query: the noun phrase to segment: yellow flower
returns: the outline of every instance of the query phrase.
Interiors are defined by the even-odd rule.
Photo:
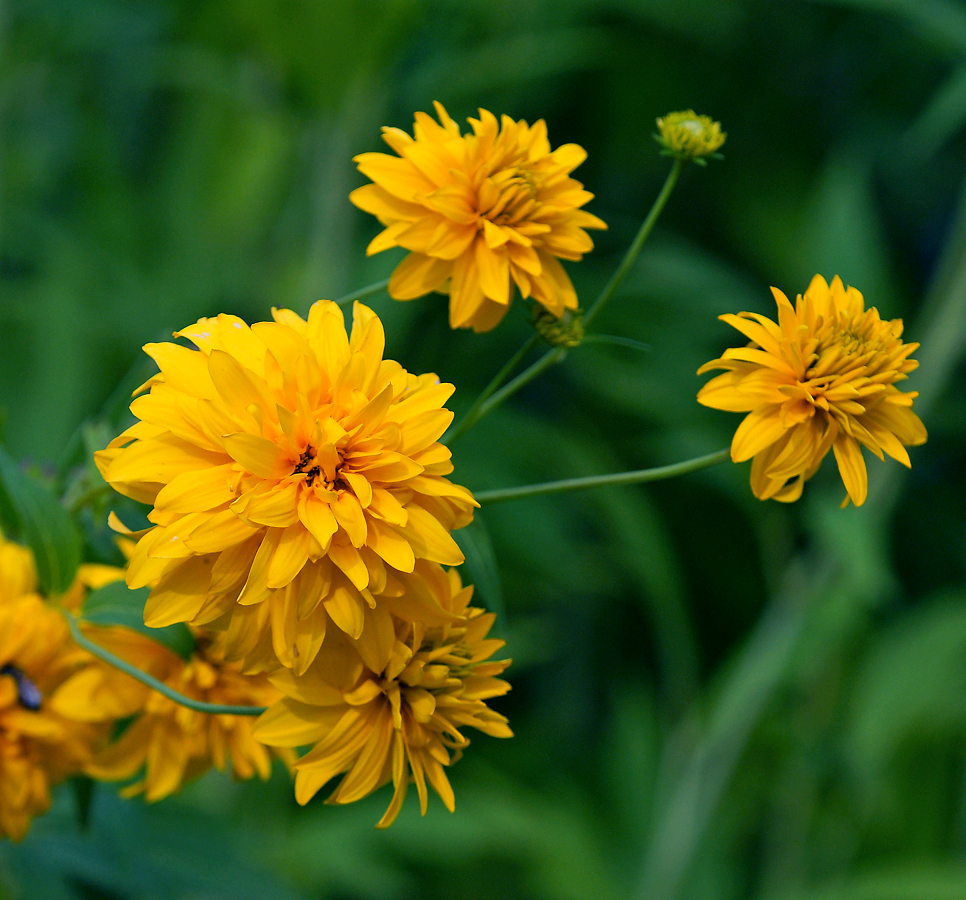
[[[228,629],[227,657],[245,660],[246,671],[271,670],[280,664],[304,671],[318,652],[329,620],[354,638],[389,624],[391,600],[377,602],[376,596],[395,597],[398,574],[412,571],[419,558],[454,566],[464,559],[450,532],[470,521],[475,503],[470,492],[442,477],[452,472],[451,452],[436,441],[453,418],[442,406],[454,390],[431,374],[416,377],[383,356],[384,336],[381,322],[369,308],[356,303],[351,338],[347,337],[342,312],[335,303],[320,301],[311,308],[307,322],[289,310],[275,310],[275,321],[248,326],[233,315],[202,320],[179,333],[199,349],[167,343],[145,345],[161,369],[130,408],[140,420],[95,457],[106,480],[121,493],[154,506],[148,518],[156,525],[141,535],[128,567],[128,585],[153,587],[145,609],[145,623],[154,627],[185,621]]]
[[[82,771],[91,757],[95,743],[105,735],[106,728],[77,721],[70,710],[58,711],[49,700],[59,686],[91,658],[72,642],[67,625],[61,613],[46,604],[35,594],[27,593],[15,598],[6,597],[0,605],[0,835],[19,840],[24,836],[33,817],[46,811],[50,803],[50,787],[68,776]],[[33,560],[17,553],[15,577],[23,576],[23,559]],[[7,543],[0,554],[0,566],[12,557]],[[8,584],[10,572],[0,569],[0,583]]]
[[[657,140],[667,149],[663,155],[670,155],[683,160],[693,159],[704,165],[704,157],[713,155],[724,143],[727,135],[721,131],[720,123],[705,115],[697,115],[692,109],[671,113],[655,121],[661,133]]]
[[[71,712],[73,716],[93,723],[137,716],[116,741],[101,751],[86,768],[88,775],[103,780],[127,779],[144,769],[144,778],[123,790],[125,797],[143,793],[150,803],[170,795],[213,766],[224,772],[230,761],[233,777],[246,780],[257,774],[264,780],[270,776],[271,766],[269,751],[252,737],[253,717],[206,714],[182,706],[107,664],[97,663],[72,676],[53,697],[53,708]],[[223,636],[199,631],[195,633],[196,649],[188,661],[142,634],[120,626],[102,627],[84,626],[88,637],[188,697],[210,703],[247,706],[267,706],[281,696],[263,675],[247,676],[240,673],[240,665],[224,661]]]
[[[902,343],[902,320],[882,321],[876,308],[865,309],[861,292],[844,286],[836,275],[830,287],[823,277],[816,274],[804,296],[799,295],[794,308],[782,292],[772,287],[778,308],[778,324],[764,316],[747,312],[719,317],[752,340],[748,347],[726,350],[722,357],[700,367],[699,374],[715,369],[727,370],[706,384],[697,395],[700,403],[713,408],[748,413],[734,435],[730,454],[736,463],[752,458],[751,486],[758,499],[798,500],[804,482],[813,476],[830,448],[833,452],[849,497],[856,506],[863,505],[867,494],[867,470],[860,446],[865,446],[883,460],[883,452],[909,467],[911,463],[904,447],[923,444],[927,437],[923,424],[911,409],[917,392],[900,392],[894,385],[919,365],[908,357],[920,345]]]
[[[531,126],[503,115],[501,124],[491,112],[480,109],[480,119],[468,119],[474,133],[461,135],[459,127],[437,101],[438,123],[423,112],[415,114],[414,137],[397,128],[383,128],[384,140],[399,156],[366,152],[354,158],[360,171],[374,182],[353,191],[349,198],[356,206],[376,216],[386,229],[369,244],[368,255],[399,245],[411,252],[393,272],[388,292],[401,301],[436,291],[450,294],[450,324],[452,328],[467,326],[479,332],[494,328],[508,310],[516,284],[524,298],[532,297],[557,317],[577,306],[577,296],[559,258],[577,261],[594,246],[584,228],[606,228],[604,221],[580,208],[594,197],[568,174],[585,160],[586,152],[576,144],[566,144],[551,152],[543,119]]]
[[[8,540],[0,532],[0,604],[17,599],[37,590],[37,574],[32,553],[28,548]]]
[[[391,803],[377,827],[388,827],[399,814],[411,775],[415,782],[423,815],[427,806],[427,780],[452,812],[456,801],[443,767],[455,762],[470,742],[459,729],[468,725],[494,737],[512,737],[505,717],[487,708],[485,700],[507,693],[510,685],[498,678],[510,661],[487,661],[505,642],[485,637],[496,617],[470,605],[472,587],[463,588],[457,571],[427,564],[409,580],[421,582],[412,588],[433,591],[451,621],[428,627],[396,619],[390,662],[375,672],[360,659],[344,636],[334,632],[313,666],[301,677],[285,669],[270,677],[287,696],[261,715],[255,727],[255,737],[268,745],[290,747],[314,743],[315,747],[296,763],[296,800],[305,805],[332,777],[346,773],[327,802],[345,804],[363,798],[391,779],[395,788]]]

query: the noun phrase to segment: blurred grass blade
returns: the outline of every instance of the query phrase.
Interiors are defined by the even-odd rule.
[[[925,162],[946,144],[966,122],[966,65],[959,65],[940,88],[927,107],[902,138],[902,148],[912,163]]]
[[[11,536],[27,544],[33,552],[40,586],[43,592],[50,595],[62,594],[70,587],[81,559],[81,538],[79,532],[67,513],[46,487],[22,471],[16,462],[4,449],[0,447],[0,521]]]
[[[895,15],[904,19],[919,30],[925,39],[938,48],[966,51],[966,10],[961,3],[950,0],[816,0],[826,4]]]
[[[195,646],[194,638],[186,625],[181,623],[161,628],[150,628],[144,624],[143,616],[144,606],[150,591],[148,587],[132,590],[128,588],[124,581],[116,581],[92,592],[85,601],[82,614],[84,622],[100,626],[121,625],[139,632],[170,649],[184,659],[190,659]]]
[[[832,565],[827,561],[817,567],[803,564],[790,572],[789,583],[762,617],[731,670],[715,702],[703,735],[683,767],[657,819],[636,896],[644,900],[672,900],[677,897],[691,866],[701,840],[755,726],[787,669],[815,598],[827,590],[832,578]]]
[[[452,533],[466,558],[465,567],[469,577],[463,580],[475,584],[476,600],[482,599],[488,610],[497,614],[497,629],[506,623],[506,619],[500,575],[491,539],[482,516],[477,512],[473,521],[467,526]]]

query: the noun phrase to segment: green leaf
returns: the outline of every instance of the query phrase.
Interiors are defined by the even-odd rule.
[[[454,537],[466,557],[465,566],[470,582],[475,585],[477,597],[482,599],[490,611],[497,614],[497,629],[506,619],[500,576],[492,543],[484,521],[478,511],[472,522],[467,526],[455,532]]]
[[[86,599],[82,613],[83,620],[94,625],[121,625],[140,632],[186,659],[190,658],[195,646],[193,637],[187,626],[181,623],[161,628],[151,628],[145,625],[143,619],[144,606],[151,589],[147,587],[132,590],[122,581],[116,581],[92,592]]]
[[[16,461],[0,447],[0,520],[11,534],[29,546],[34,556],[40,587],[44,593],[54,595],[63,593],[70,587],[81,559],[81,536],[68,514],[46,487],[22,471]]]

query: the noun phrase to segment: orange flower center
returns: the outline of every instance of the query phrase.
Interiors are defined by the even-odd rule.
[[[876,375],[875,382],[890,383],[898,379],[905,356],[901,339],[894,334],[891,322],[882,322],[874,308],[853,316],[841,316],[826,323],[816,330],[806,377],[810,380],[817,378],[833,378],[848,374],[869,378]],[[806,345],[806,353],[810,348]]]
[[[480,213],[495,224],[510,225],[520,222],[532,214],[540,205],[536,198],[540,186],[533,172],[525,168],[511,167],[498,172],[491,176],[491,180],[499,192],[498,197],[486,208],[486,191],[480,196]],[[482,221],[478,227],[483,228]]]
[[[346,485],[339,476],[339,470],[343,461],[340,452],[331,444],[321,446],[318,450],[309,445],[302,452],[292,474],[306,474],[305,486],[312,487],[317,479],[321,479],[323,487],[329,490],[345,489]]]

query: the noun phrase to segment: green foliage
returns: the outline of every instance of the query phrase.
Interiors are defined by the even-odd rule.
[[[966,13],[954,0],[699,0],[535,0],[526,4],[478,0],[192,3],[15,0],[6,10],[1,45],[0,395],[8,450],[0,455],[2,527],[34,548],[44,591],[65,590],[79,561],[122,562],[104,519],[110,507],[133,529],[142,509],[106,492],[90,456],[125,425],[130,392],[152,372],[138,346],[221,310],[262,321],[273,304],[299,310],[387,277],[400,255],[363,253],[378,226],[345,199],[360,182],[350,157],[380,148],[379,125],[410,126],[412,113],[439,98],[458,119],[481,107],[547,123],[552,143],[580,142],[590,155],[575,174],[597,195],[588,207],[611,225],[581,265],[568,265],[585,308],[606,282],[668,172],[651,141],[656,116],[686,107],[715,116],[729,135],[722,164],[688,168],[638,262],[592,330],[619,340],[590,339],[453,444],[456,480],[477,491],[671,463],[725,446],[738,418],[696,405],[697,368],[734,340],[716,315],[741,310],[771,313],[770,284],[795,296],[815,273],[841,274],[887,316],[903,316],[923,367],[910,378],[931,435],[907,476],[897,463],[874,463],[869,504],[839,511],[843,489],[828,461],[797,505],[761,504],[749,494],[747,466],[724,466],[666,483],[494,505],[458,536],[478,599],[499,612],[514,691],[498,703],[517,735],[511,742],[479,737],[452,773],[458,807],[452,817],[434,799],[424,820],[410,802],[390,832],[372,831],[388,800],[384,791],[352,807],[295,806],[288,776],[237,785],[214,773],[161,805],[124,801],[97,785],[82,833],[69,785],[21,845],[0,844],[0,897],[405,900],[415,897],[694,900],[953,900],[966,896],[966,406],[958,395],[966,319],[966,217],[955,209],[966,164]],[[489,335],[449,332],[440,296],[401,304],[377,294],[366,300],[385,321],[388,357],[458,385],[452,406],[458,417],[532,331],[522,306]],[[187,628],[143,629],[143,595],[116,583],[87,598],[87,620],[136,626],[185,655],[191,648]]]
[[[22,471],[6,450],[0,447],[0,519],[8,536],[29,546],[34,555],[40,587],[47,594],[55,595],[65,592],[72,584],[81,556],[81,540],[78,530],[67,513],[45,485]]]

